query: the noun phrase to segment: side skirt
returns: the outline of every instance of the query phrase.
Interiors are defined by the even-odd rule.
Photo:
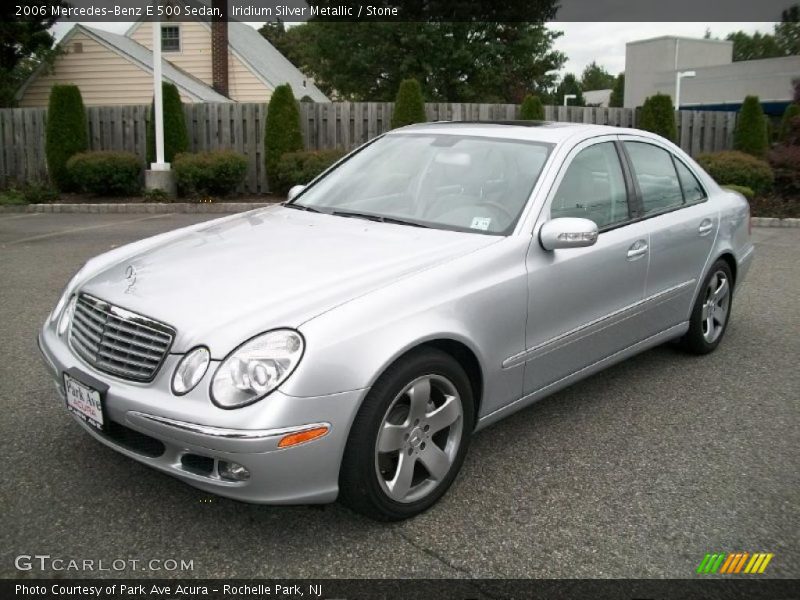
[[[576,382],[592,375],[610,366],[663,343],[681,336],[689,330],[689,322],[685,321],[628,347],[594,363],[521,398],[480,418],[476,426],[475,431],[482,429],[538,401],[563,389]]]

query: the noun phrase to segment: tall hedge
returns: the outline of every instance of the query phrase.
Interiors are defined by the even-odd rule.
[[[401,82],[396,98],[391,124],[392,128],[396,128],[416,123],[426,122],[427,118],[425,112],[425,107],[420,84],[416,79],[406,79]]]
[[[655,133],[673,142],[676,140],[677,134],[675,122],[675,113],[672,102],[671,97],[664,94],[658,93],[653,96],[648,97],[642,106],[638,128]]]
[[[734,148],[757,157],[764,157],[769,146],[767,121],[757,96],[746,96],[738,115],[736,126],[734,132]]]
[[[800,104],[794,103],[790,103],[787,107],[782,117],[779,134],[779,141],[784,144],[789,143],[790,134],[792,127],[792,120],[800,117]]]
[[[544,106],[538,96],[530,94],[525,96],[520,109],[520,118],[523,120],[544,120],[545,116]]]
[[[187,151],[189,146],[189,139],[182,102],[177,88],[173,83],[162,82],[162,94],[164,134],[164,160],[169,163],[173,162],[176,155]],[[153,101],[147,132],[147,163],[155,162],[155,107]]]
[[[69,191],[74,188],[66,165],[69,158],[78,153],[88,150],[88,128],[86,114],[80,91],[76,85],[54,85],[51,90],[47,115],[45,152],[51,181],[60,191]]]
[[[277,170],[281,156],[287,153],[303,150],[303,143],[300,125],[300,113],[289,83],[279,86],[274,90],[269,102],[265,127],[264,148],[266,172],[269,185],[271,189],[276,189],[278,185]]]

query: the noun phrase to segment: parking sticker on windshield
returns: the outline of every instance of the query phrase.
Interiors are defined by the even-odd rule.
[[[470,228],[475,229],[484,230],[488,230],[491,222],[491,218],[487,217],[474,217],[470,226]]]

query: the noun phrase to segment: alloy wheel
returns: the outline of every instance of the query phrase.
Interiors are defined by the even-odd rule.
[[[727,322],[730,303],[730,285],[727,275],[722,271],[716,271],[710,280],[705,292],[705,300],[703,304],[701,316],[703,336],[707,343],[712,344],[722,335]]]
[[[386,494],[395,502],[410,503],[423,499],[435,489],[446,477],[456,459],[461,443],[464,417],[461,397],[453,383],[442,375],[425,375],[412,381],[394,398],[382,420],[375,447],[375,468],[379,483]]]

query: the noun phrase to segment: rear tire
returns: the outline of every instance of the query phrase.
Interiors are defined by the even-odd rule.
[[[680,340],[680,345],[685,351],[699,355],[707,354],[715,350],[724,336],[730,317],[733,295],[733,280],[730,268],[726,261],[718,260],[712,266],[701,287],[690,317],[690,326],[688,331]]]
[[[376,520],[395,521],[412,517],[428,509],[441,498],[453,482],[463,462],[469,443],[474,422],[474,404],[470,382],[462,367],[449,355],[433,348],[424,348],[402,357],[382,374],[370,390],[354,420],[345,450],[339,477],[339,501],[353,510]]]

